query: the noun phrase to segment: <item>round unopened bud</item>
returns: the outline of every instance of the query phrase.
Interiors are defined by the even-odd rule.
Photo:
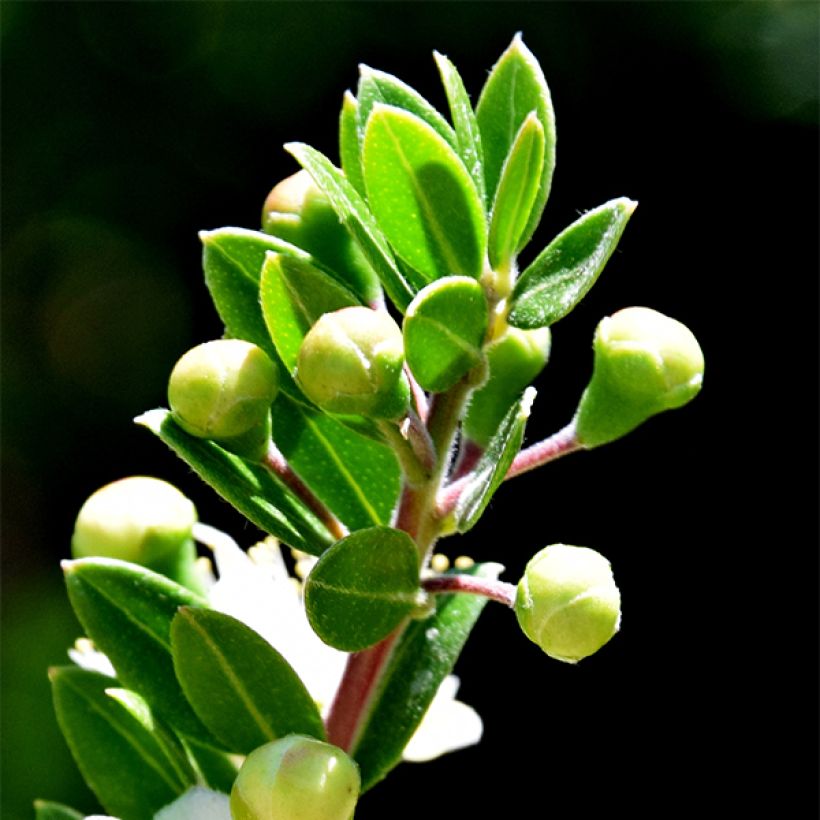
[[[262,349],[248,342],[234,339],[222,339],[201,344],[185,353],[173,368],[168,385],[168,399],[174,418],[186,432],[197,437],[225,441],[236,439],[259,430],[266,443],[270,430],[270,407],[278,391],[278,372],[276,366]]]
[[[360,775],[356,763],[342,750],[332,745],[306,736],[292,735],[268,743],[251,752],[242,765],[231,791],[230,805],[232,820],[332,820],[350,820],[353,815],[360,788]]]
[[[617,632],[620,622],[620,594],[614,580],[609,562],[597,552],[588,548],[558,544],[544,548],[530,560],[518,585],[515,608],[519,623],[525,634],[549,656],[562,661],[574,663],[596,652]]]
[[[178,566],[182,559],[193,561],[195,554],[192,537],[192,528],[197,519],[195,507],[189,499],[169,483],[152,477],[135,476],[113,482],[96,491],[86,500],[77,517],[71,544],[73,557],[110,557],[142,565],[173,576],[177,574],[168,570]]]
[[[585,447],[593,447],[616,439],[629,432],[651,416],[663,411],[680,407],[690,401],[701,390],[704,368],[703,353],[693,333],[683,324],[649,308],[633,307],[619,311],[599,322],[594,341],[594,369],[592,378],[580,402],[575,421],[577,437]]]
[[[376,418],[394,419],[403,416],[409,407],[410,389],[403,371],[404,358],[402,332],[388,313],[363,307],[350,307],[322,315],[306,335],[299,350],[296,373],[297,382],[312,401],[329,412],[359,414]]]

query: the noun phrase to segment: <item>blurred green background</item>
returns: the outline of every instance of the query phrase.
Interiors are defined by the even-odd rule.
[[[557,541],[593,545],[611,558],[624,596],[624,630],[604,652],[576,668],[549,662],[519,634],[508,613],[489,607],[460,663],[462,694],[485,718],[484,744],[421,767],[405,766],[360,803],[360,819],[420,813],[435,793],[432,815],[486,816],[510,803],[585,817],[608,808],[638,818],[683,814],[797,816],[816,795],[816,442],[817,431],[818,3],[791,2],[324,3],[320,2],[2,2],[2,818],[29,818],[35,796],[63,800],[91,813],[94,808],[55,725],[45,673],[80,633],[63,595],[58,560],[68,556],[73,518],[87,494],[128,473],[153,474],[172,480],[194,499],[203,518],[249,543],[256,534],[131,419],[143,410],[163,403],[167,373],[184,350],[221,332],[201,281],[197,230],[231,224],[256,228],[267,189],[296,168],[280,145],[300,139],[336,157],[335,130],[342,92],[356,84],[358,62],[395,73],[443,107],[431,51],[443,51],[458,65],[475,99],[489,68],[518,30],[543,65],[557,111],[558,162],[552,195],[533,253],[582,211],[621,194],[641,202],[616,256],[585,304],[555,329],[553,362],[541,378],[529,439],[566,424],[589,374],[591,333],[600,317],[628,304],[647,304],[687,322],[701,339],[708,363],[704,392],[692,405],[599,452],[573,457],[500,493],[481,527],[449,551],[502,561],[515,581],[530,554]]]

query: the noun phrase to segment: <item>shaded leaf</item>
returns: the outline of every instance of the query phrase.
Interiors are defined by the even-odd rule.
[[[213,790],[229,794],[238,773],[237,766],[228,754],[185,737],[183,742],[188,752],[189,758],[198,772],[198,778]]]
[[[309,622],[320,638],[331,646],[344,651],[358,651],[376,643],[394,630],[419,602],[419,554],[415,543],[406,532],[386,527],[375,527],[355,532],[338,542],[324,554],[309,575],[305,585],[305,603]]]
[[[376,104],[369,118],[363,144],[363,168],[369,203],[383,231],[399,255],[430,281],[449,275],[462,275],[477,278],[482,271],[486,242],[486,230],[484,210],[471,178],[454,151],[442,137],[418,117],[394,107]]]
[[[514,141],[503,167],[493,206],[489,233],[488,250],[490,263],[493,268],[508,269],[518,249],[536,198],[544,160],[544,131],[534,111],[530,113],[522,125]]]
[[[455,66],[444,54],[433,52],[438,67],[447,98],[456,137],[456,150],[465,167],[472,178],[479,196],[486,206],[486,197],[481,139],[478,123],[463,82]]]
[[[284,658],[264,639],[240,621],[212,609],[181,608],[176,615],[171,626],[171,644],[176,674],[189,701],[204,724],[232,752],[246,754],[265,743],[292,733],[303,734],[324,739],[324,728],[316,706],[296,673]]]
[[[170,650],[170,624],[179,606],[207,606],[205,600],[165,577],[139,566],[114,559],[93,558],[63,562],[68,595],[73,608],[87,634],[101,651],[108,656],[122,683],[142,696],[154,712],[183,734],[213,745],[214,739],[198,719],[186,699],[175,676]]]
[[[399,310],[403,312],[423,282],[420,278],[416,281],[406,277],[405,272],[399,269],[390,247],[373,215],[362,198],[340,170],[334,166],[325,156],[311,147],[301,143],[290,143],[284,146],[312,176],[317,186],[324,192],[341,221],[359,244],[363,253],[379,277],[388,295]]]
[[[158,810],[175,799],[194,783],[193,771],[181,768],[150,731],[116,700],[105,694],[113,680],[105,675],[74,667],[62,667],[50,670],[52,691],[58,722],[81,773],[105,809],[113,815],[131,820],[150,820]]]
[[[35,810],[35,820],[84,820],[85,815],[78,812],[65,805],[50,801],[40,800],[35,800],[34,804]]]
[[[274,406],[275,425],[274,436],[277,445],[292,468],[330,510],[351,530],[389,523],[400,490],[400,470],[393,452],[385,445],[359,434],[331,416],[280,396]]]
[[[142,414],[135,421],[153,432],[195,471],[208,484],[220,495],[260,529],[277,537],[292,547],[318,555],[334,541],[332,536],[311,510],[262,465],[251,463],[225,450],[214,442],[190,436],[174,420],[169,411],[160,408]]]
[[[518,244],[522,248],[531,237],[538,223],[549,193],[555,162],[555,127],[554,114],[549,90],[539,63],[517,34],[508,48],[494,66],[481,92],[476,110],[476,115],[481,134],[487,194],[489,201],[494,200],[504,164],[521,126],[531,111],[535,111],[544,131],[545,143],[544,161],[537,193],[530,217]]]
[[[470,632],[487,602],[482,595],[436,595],[436,613],[429,618],[411,622],[401,637],[391,656],[378,696],[351,752],[361,769],[363,791],[367,790],[384,777],[401,759],[402,752],[424,716],[442,681],[452,670]],[[497,563],[472,566],[466,573],[495,579],[503,568]]]
[[[617,245],[629,219],[637,205],[634,201],[619,197],[585,214],[556,237],[522,274],[512,293],[508,318],[510,324],[525,330],[551,325],[568,314],[581,300],[594,284]]]
[[[481,285],[474,279],[467,277],[445,277],[429,285],[419,292],[408,309],[403,325],[403,333],[406,361],[421,387],[434,392],[441,392],[453,386],[460,378],[481,361],[481,350],[488,323],[488,304]]]
[[[469,481],[461,493],[455,512],[456,524],[459,532],[465,533],[476,524],[495,492],[502,482],[515,456],[520,450],[524,434],[524,430],[536,392],[531,386],[525,390],[521,398],[507,413],[470,476]]]

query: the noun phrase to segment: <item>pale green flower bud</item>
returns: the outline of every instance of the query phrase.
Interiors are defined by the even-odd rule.
[[[614,580],[609,562],[597,552],[588,548],[559,544],[545,547],[530,560],[518,585],[514,609],[523,632],[550,657],[567,662],[574,663],[596,652],[617,632],[620,622],[620,594]]]
[[[198,517],[193,503],[177,489],[167,482],[151,477],[135,476],[116,481],[99,489],[86,500],[77,517],[71,544],[73,558],[110,557],[142,565],[195,589],[199,588],[194,563],[197,558],[191,530]]]
[[[201,344],[185,353],[176,364],[169,379],[168,398],[174,418],[185,431],[196,437],[216,440],[228,449],[250,458],[261,458],[266,451],[271,429],[270,407],[278,392],[278,372],[276,366],[262,349],[248,342],[235,339],[222,339]]]
[[[394,419],[403,416],[409,407],[410,389],[403,368],[404,359],[402,331],[388,313],[363,307],[349,307],[323,315],[312,327],[302,342],[297,361],[296,380],[309,398],[326,411],[345,414],[359,414],[376,418]]]
[[[231,792],[230,804],[232,820],[350,820],[353,815],[360,788],[360,775],[356,763],[342,750],[332,745],[306,736],[292,735],[268,743],[251,752],[243,763]]]
[[[619,311],[599,322],[594,341],[594,369],[592,378],[580,401],[575,420],[577,438],[587,449],[619,438],[659,412],[680,407],[690,401],[701,389],[704,367],[704,357],[696,338],[685,325],[649,308],[635,307]]]

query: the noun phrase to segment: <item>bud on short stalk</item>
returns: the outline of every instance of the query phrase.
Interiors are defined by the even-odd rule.
[[[696,338],[685,325],[656,311],[641,306],[622,310],[602,320],[597,328],[594,341],[594,369],[592,378],[580,401],[575,420],[577,438],[584,447],[591,448],[614,440],[633,430],[651,416],[666,410],[681,407],[692,399],[701,389],[704,367],[704,357]]]
[[[618,631],[620,620],[620,594],[614,580],[609,562],[597,552],[588,548],[558,544],[544,548],[530,560],[518,585],[515,608],[519,623],[525,634],[549,656],[562,661],[574,663],[595,653]]]
[[[330,413],[358,414],[379,419],[397,419],[406,415],[410,402],[410,387],[403,370],[404,358],[402,332],[388,313],[363,307],[349,307],[323,315],[312,327],[302,342],[297,359],[296,379],[308,398]]]
[[[174,418],[185,431],[196,437],[215,440],[229,450],[252,460],[259,460],[266,454],[271,432],[270,407],[278,392],[278,372],[276,366],[262,349],[248,342],[235,339],[222,339],[201,344],[184,354],[172,371],[168,387],[168,399]]]
[[[351,820],[361,787],[358,766],[344,751],[332,745],[306,736],[291,735],[259,747],[248,755],[239,772],[231,792],[230,804],[232,820]]]
[[[136,476],[118,480],[99,489],[86,500],[77,517],[71,544],[73,558],[106,557],[119,559],[144,566],[198,591],[200,587],[194,567],[196,554],[192,533],[197,514],[193,503],[176,488],[164,481],[149,477]]]

